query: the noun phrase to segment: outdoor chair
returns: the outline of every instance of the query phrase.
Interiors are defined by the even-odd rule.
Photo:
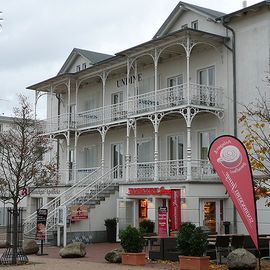
[[[244,244],[244,242],[245,236],[243,235],[233,235],[231,241],[231,250],[233,250],[239,248],[243,248]]]
[[[217,235],[216,240],[215,246],[216,252],[216,256],[217,264],[220,264],[221,262],[222,255],[227,256],[230,251],[230,236],[228,235]]]

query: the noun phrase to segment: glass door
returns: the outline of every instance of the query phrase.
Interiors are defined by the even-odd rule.
[[[120,241],[119,236],[119,231],[127,227],[128,225],[135,226],[135,200],[123,199],[117,199],[117,221],[118,219],[117,226],[117,241]]]
[[[184,166],[183,162],[184,156],[184,146],[183,142],[184,140],[182,135],[175,135],[173,136],[169,136],[168,139],[168,154],[170,162],[170,172],[171,176],[176,176],[185,174],[184,173]]]
[[[170,105],[171,106],[177,106],[182,104],[184,98],[183,89],[183,74],[176,76],[170,78],[169,77],[167,81],[168,91],[168,97]]]
[[[123,176],[123,162],[124,150],[122,142],[117,144],[113,144],[112,147],[112,168],[116,167],[117,166],[116,170],[114,173],[114,178],[117,179],[122,178]]]
[[[215,67],[213,66],[207,68],[199,70],[198,73],[198,82],[200,86],[200,103],[204,105],[208,105],[213,106],[215,103],[215,94],[214,90],[215,82]]]
[[[221,231],[223,220],[223,200],[219,200],[205,199],[201,201],[201,219],[200,223],[202,227],[203,226],[206,227],[209,232],[214,233],[221,233]]]
[[[112,96],[112,119],[113,121],[117,120],[122,117],[123,111],[123,92],[119,92],[117,93],[113,93]]]

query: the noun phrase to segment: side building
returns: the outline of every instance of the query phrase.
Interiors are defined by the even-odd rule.
[[[240,219],[236,213],[225,189],[209,163],[207,155],[210,144],[218,136],[224,134],[240,135],[240,128],[237,123],[238,114],[243,108],[240,104],[248,104],[256,94],[256,87],[266,87],[263,82],[265,71],[269,70],[269,44],[270,32],[269,1],[263,1],[255,5],[227,14],[182,2],[178,4],[151,40],[115,54],[110,55],[78,49],[73,49],[57,76],[27,87],[36,92],[37,98],[40,93],[48,93],[48,102],[47,106],[48,118],[44,123],[43,134],[55,141],[58,159],[59,177],[59,186],[37,189],[28,199],[28,210],[30,215],[26,220],[26,231],[30,233],[34,229],[35,209],[42,206],[49,209],[48,230],[58,232],[58,244],[80,239],[86,242],[97,242],[106,240],[104,219],[118,217],[117,231],[128,225],[138,226],[141,220],[150,219],[155,222],[155,231],[159,230],[158,221],[160,208],[167,209],[166,230],[175,222],[191,221],[201,226],[205,226],[211,231],[220,233],[224,232],[223,221],[231,221],[231,231],[246,232]],[[262,200],[258,201],[259,233],[268,233],[270,212]],[[178,196],[177,211],[171,209],[172,202],[171,194]],[[85,211],[81,218],[77,216],[83,205]],[[62,230],[64,237],[60,238]]]

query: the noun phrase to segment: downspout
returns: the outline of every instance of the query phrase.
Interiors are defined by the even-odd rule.
[[[222,23],[224,27],[232,33],[232,48],[230,47],[224,42],[224,46],[232,52],[233,70],[233,134],[236,138],[237,136],[237,105],[236,80],[236,62],[235,43],[235,33],[234,29],[229,26],[222,20]],[[233,204],[233,223],[234,233],[237,233],[237,214],[235,206]]]

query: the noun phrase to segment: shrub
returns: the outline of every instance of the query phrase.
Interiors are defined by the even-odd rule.
[[[146,233],[153,233],[155,224],[154,222],[148,219],[144,219],[146,220],[142,220],[139,224],[139,228],[140,230],[143,234]]]
[[[200,227],[196,227],[196,225],[188,222],[182,224],[177,237],[177,246],[181,253],[181,255],[188,256],[196,256],[198,257],[203,256],[207,249],[207,234],[203,232],[203,231]]]
[[[142,252],[144,245],[144,240],[141,232],[136,228],[129,225],[124,229],[120,231],[119,236],[119,237],[121,241],[120,243],[123,248],[125,252],[137,253]]]
[[[104,225],[107,227],[116,227],[117,220],[115,219],[117,218],[108,218],[107,220],[106,218],[104,222],[106,223]]]

